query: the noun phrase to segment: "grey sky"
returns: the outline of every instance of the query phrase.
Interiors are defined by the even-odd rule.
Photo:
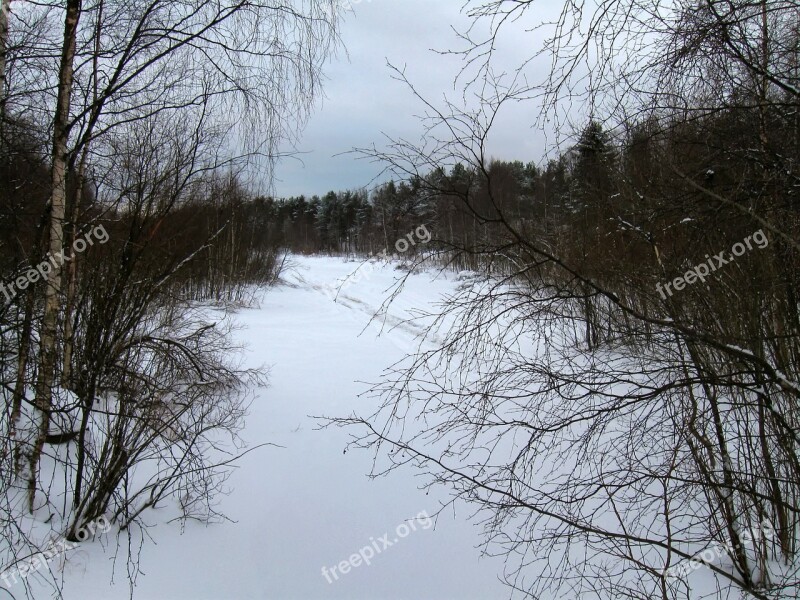
[[[459,47],[451,26],[462,30],[469,21],[461,14],[462,0],[353,0],[353,12],[347,14],[342,30],[342,38],[347,50],[334,59],[326,70],[325,97],[312,116],[298,145],[302,161],[288,159],[279,164],[274,192],[278,196],[323,194],[330,190],[352,189],[368,185],[380,170],[378,166],[350,155],[334,156],[353,148],[382,144],[385,135],[417,141],[422,127],[414,116],[422,113],[422,107],[403,84],[391,78],[387,61],[400,68],[405,66],[407,76],[426,97],[441,99],[444,92],[456,97],[453,91],[453,78],[460,64],[454,57],[444,57],[431,51]],[[544,134],[532,127],[538,113],[538,106],[511,107],[497,126],[492,144],[492,153],[497,158],[539,161],[544,151]],[[505,43],[499,56],[501,69],[511,70],[535,51],[536,35],[518,29],[504,38]]]

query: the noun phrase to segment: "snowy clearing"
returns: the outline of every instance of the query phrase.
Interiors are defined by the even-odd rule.
[[[354,411],[368,414],[373,400],[359,396],[383,371],[418,345],[421,326],[406,322],[414,309],[430,308],[457,285],[455,278],[429,273],[412,274],[382,320],[369,321],[386,299],[395,281],[407,274],[391,265],[362,271],[361,280],[342,285],[335,303],[327,286],[337,285],[362,264],[337,258],[295,257],[283,284],[259,293],[259,307],[241,310],[234,318],[241,328],[236,337],[248,346],[246,363],[271,366],[269,388],[257,390],[242,436],[250,447],[267,442],[281,447],[263,447],[242,458],[228,483],[231,493],[221,499],[217,508],[232,521],[207,526],[189,521],[183,530],[170,508],[147,512],[144,520],[152,525],[141,549],[141,568],[134,593],[135,599],[177,599],[454,598],[505,598],[509,592],[498,579],[503,560],[480,555],[480,529],[469,521],[469,509],[463,505],[440,514],[434,525],[416,516],[436,513],[443,499],[416,489],[421,483],[410,469],[374,481],[367,477],[372,461],[368,452],[344,452],[348,432],[337,429],[320,429],[311,415],[344,416]],[[125,598],[131,595],[125,572],[125,548],[117,548],[116,573],[111,584],[116,542],[112,534],[68,552],[65,567],[54,559],[49,565],[63,581],[64,598]],[[368,564],[351,556],[369,546],[376,549]],[[35,586],[35,597],[49,597],[51,589]]]

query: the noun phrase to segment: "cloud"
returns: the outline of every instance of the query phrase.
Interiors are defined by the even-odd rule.
[[[276,172],[275,191],[278,196],[323,194],[330,190],[350,189],[367,186],[381,170],[381,166],[345,153],[353,148],[384,144],[386,136],[418,140],[423,129],[416,117],[424,109],[404,84],[393,79],[386,61],[404,70],[417,89],[427,98],[439,101],[446,92],[452,97],[459,97],[452,85],[461,65],[458,57],[438,55],[434,50],[454,49],[459,43],[452,28],[465,29],[469,22],[461,12],[461,3],[424,0],[362,0],[346,18],[342,32],[342,38],[347,51],[335,58],[326,70],[325,97],[311,118],[298,144],[299,160],[289,159],[282,162]],[[539,160],[543,151],[543,134],[530,129],[538,115],[536,107],[511,107],[500,121],[492,145],[493,156],[506,159]],[[510,72],[531,54],[531,35],[524,31],[507,40],[499,59]]]

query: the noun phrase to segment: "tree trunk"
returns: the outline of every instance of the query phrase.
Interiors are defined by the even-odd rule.
[[[0,0],[0,124],[5,118],[6,96],[5,90],[6,88],[6,58],[8,43],[9,27],[8,22],[10,11],[10,0]]]
[[[81,11],[82,0],[67,0],[64,35],[60,66],[57,102],[54,119],[51,179],[49,246],[52,268],[45,279],[45,304],[40,341],[40,360],[34,405],[34,425],[37,429],[32,448],[24,448],[28,455],[28,498],[29,510],[33,513],[39,461],[44,443],[49,430],[50,415],[52,408],[52,386],[55,379],[55,369],[57,353],[57,326],[60,309],[61,261],[55,257],[63,251],[63,223],[65,214],[66,182],[68,156],[69,116],[73,83],[73,68],[78,24]]]
[[[74,344],[74,309],[77,290],[77,268],[78,258],[76,255],[68,265],[66,275],[66,294],[64,324],[64,349],[61,380],[63,388],[74,390],[72,367],[72,359]],[[84,190],[86,168],[89,145],[88,143],[81,157],[77,175],[75,199],[71,208],[69,222],[69,245],[73,244],[77,237],[78,227],[77,223]]]

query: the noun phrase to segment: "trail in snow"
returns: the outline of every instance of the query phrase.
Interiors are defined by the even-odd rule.
[[[389,599],[488,599],[508,597],[508,590],[498,581],[502,560],[479,557],[480,530],[468,521],[468,508],[446,511],[429,530],[419,526],[401,539],[396,528],[424,511],[433,515],[443,497],[417,490],[421,482],[410,469],[376,480],[367,479],[372,457],[366,452],[343,452],[349,433],[336,429],[319,430],[310,415],[346,416],[354,411],[368,415],[375,400],[358,396],[368,387],[360,382],[377,380],[381,371],[417,347],[424,326],[410,319],[412,310],[428,308],[455,287],[455,282],[426,273],[410,275],[401,293],[382,316],[375,318],[396,279],[407,275],[388,265],[345,287],[335,303],[324,290],[354,271],[360,264],[336,258],[298,257],[284,284],[264,292],[258,308],[243,310],[235,318],[242,328],[236,336],[248,345],[247,365],[270,365],[270,387],[258,391],[242,436],[250,446],[266,442],[282,446],[263,448],[244,457],[228,483],[232,493],[220,499],[219,509],[234,521],[210,526],[189,522],[182,534],[179,523],[168,524],[165,510],[147,514],[152,539],[141,550],[141,570],[134,597],[138,599]],[[96,543],[73,553],[64,573],[66,598],[126,598],[129,592],[124,573],[124,550],[117,565],[116,585],[110,586],[111,557]],[[362,564],[328,583],[321,569],[333,567],[368,545],[381,548],[368,565]],[[377,541],[387,533],[390,548]]]

